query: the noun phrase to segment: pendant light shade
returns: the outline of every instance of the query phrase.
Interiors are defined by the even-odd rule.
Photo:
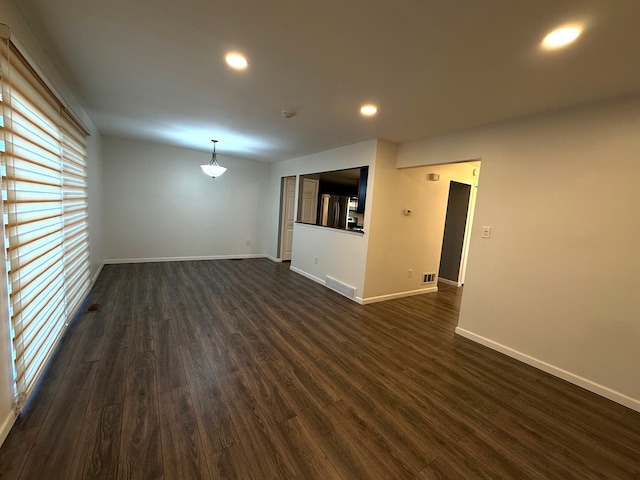
[[[213,150],[211,159],[208,164],[200,165],[201,169],[205,174],[214,178],[222,175],[228,168],[222,166],[218,164],[217,160],[216,147],[217,140],[212,140],[213,144]]]

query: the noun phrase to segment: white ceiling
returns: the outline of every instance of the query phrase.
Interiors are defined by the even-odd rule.
[[[219,140],[219,153],[273,162],[377,137],[402,142],[640,90],[640,0],[151,0],[16,0],[16,4],[59,69],[82,99],[102,134],[135,138],[209,151],[211,137]],[[576,44],[559,51],[543,51],[538,45],[546,33],[559,25],[578,22],[586,27]],[[243,72],[231,71],[223,61],[226,51],[239,50],[249,57],[250,68]],[[358,107],[367,101],[380,106],[375,118],[361,118]],[[296,110],[297,116],[284,120],[279,111]]]

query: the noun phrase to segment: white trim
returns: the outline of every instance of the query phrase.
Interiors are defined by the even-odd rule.
[[[328,231],[341,233],[363,237],[366,233],[362,230],[348,230],[340,228],[332,227],[328,226],[320,225],[305,223],[299,221],[295,221],[293,225],[302,226],[306,228],[321,229]]]
[[[433,293],[438,291],[437,286],[421,289],[402,292],[374,297],[363,298],[357,296],[353,298],[345,297],[361,305],[364,305],[389,300],[427,293]],[[290,270],[328,288],[325,281],[294,266],[290,266]]]
[[[476,342],[536,368],[597,394],[636,411],[640,412],[640,400],[633,398],[587,379],[540,360],[484,337],[459,327],[455,329],[456,334]]]
[[[97,280],[105,264],[104,261],[99,267],[91,282],[91,284],[89,288],[89,292],[91,291]]]
[[[438,277],[438,283],[443,283],[449,285],[456,286],[454,287],[459,287],[462,285],[458,282],[457,282],[447,279],[440,277]]]
[[[478,178],[477,173],[480,167],[476,167],[476,177],[474,181],[471,185],[470,195],[463,244],[463,248],[460,265],[458,276],[459,282],[458,280],[459,287],[464,283],[466,276],[466,272],[468,261],[469,251],[471,240],[472,228],[476,202],[477,198],[477,187],[478,189],[477,180]]]
[[[202,256],[169,257],[136,258],[120,259],[109,259],[105,260],[104,264],[116,264],[139,263],[171,262],[178,261],[218,260],[235,259],[269,258],[266,254],[238,254],[236,255],[224,255]]]
[[[359,304],[363,304],[362,298],[358,297],[349,297],[338,291],[331,288],[327,286],[325,281],[320,278],[306,272],[294,266],[290,266],[290,270],[307,278],[319,284],[332,291],[341,295],[350,300],[354,301]]]
[[[266,259],[267,258],[272,261],[276,263],[281,263],[284,261],[280,258],[277,258],[270,255],[266,255]]]
[[[287,253],[285,248],[288,213],[292,213],[292,236],[295,224],[297,204],[298,188],[298,176],[292,175],[281,177],[281,191],[280,198],[281,202],[280,207],[278,241],[278,254],[281,262],[284,261],[290,261],[292,256],[292,251]],[[292,212],[289,212],[288,204],[287,200],[289,196],[289,187],[293,182],[293,201]]]
[[[296,267],[292,266],[290,266],[290,270],[307,278],[326,287],[326,285],[325,281],[300,269]]]
[[[428,293],[433,293],[438,291],[437,286],[415,290],[400,292],[396,293],[372,297],[363,298],[357,297],[356,300],[359,303],[364,305],[368,304],[411,296],[423,294]]]
[[[0,427],[0,446],[3,444],[15,422],[17,418],[17,414],[13,408],[12,410],[2,423]]]

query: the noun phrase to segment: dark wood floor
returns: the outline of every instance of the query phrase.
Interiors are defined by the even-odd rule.
[[[460,290],[443,285],[440,292],[361,307],[288,270],[288,265],[258,260],[162,263],[105,266],[91,294],[89,302],[100,304],[100,311],[84,313],[72,324],[32,403],[21,415],[0,451],[0,475],[4,479],[156,478],[175,479],[444,479],[605,479],[640,479],[640,414],[634,412],[455,335]]]

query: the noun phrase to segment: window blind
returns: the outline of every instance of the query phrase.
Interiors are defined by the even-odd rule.
[[[2,104],[2,174],[3,213],[10,315],[13,340],[14,376],[18,407],[25,405],[65,328],[86,296],[90,283],[89,263],[86,134],[11,42],[4,39],[1,56]]]

